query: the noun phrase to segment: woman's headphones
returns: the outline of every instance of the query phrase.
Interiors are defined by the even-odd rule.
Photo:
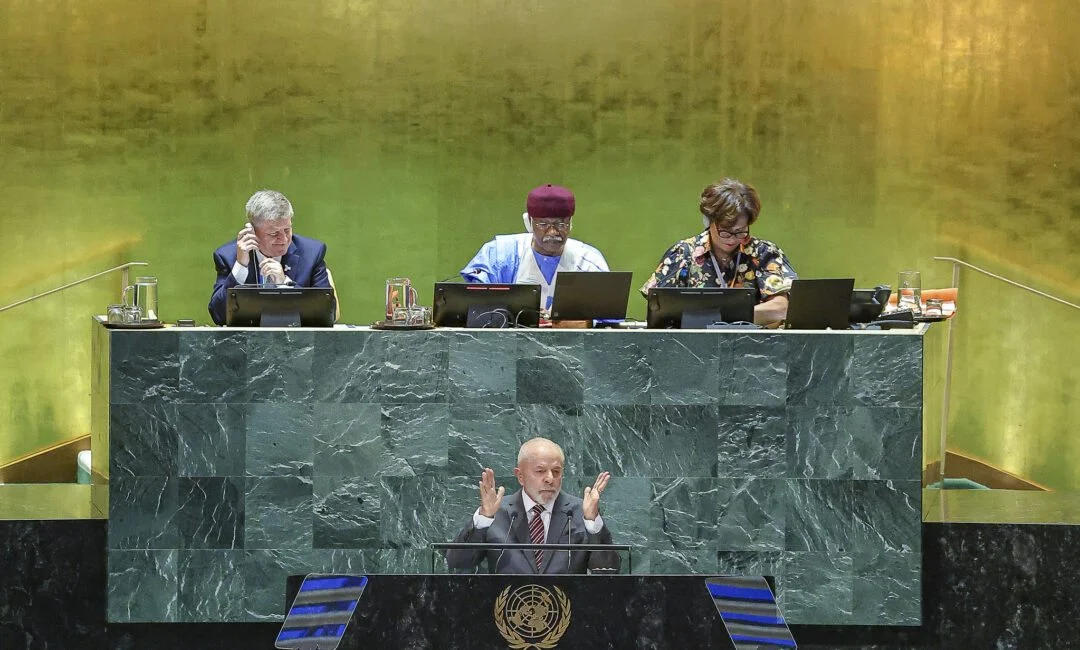
[[[703,226],[707,229],[711,226],[711,222],[708,216],[707,216],[703,214],[702,216],[702,220]]]

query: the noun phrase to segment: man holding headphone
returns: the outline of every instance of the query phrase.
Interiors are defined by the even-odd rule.
[[[460,273],[466,282],[483,283],[532,283],[541,285],[541,310],[547,312],[551,309],[557,275],[561,271],[607,272],[609,268],[602,254],[595,248],[585,243],[568,237],[575,208],[575,197],[569,189],[549,184],[534,189],[527,195],[526,210],[523,216],[526,233],[498,236],[485,244]]]

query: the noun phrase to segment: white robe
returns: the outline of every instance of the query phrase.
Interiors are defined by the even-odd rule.
[[[538,284],[541,288],[541,307],[545,312],[550,310],[558,275],[562,271],[607,272],[609,268],[602,254],[595,248],[578,240],[568,238],[551,283],[546,281],[533,254],[532,245],[533,236],[529,232],[512,235],[500,235],[485,244],[460,274],[468,282]]]

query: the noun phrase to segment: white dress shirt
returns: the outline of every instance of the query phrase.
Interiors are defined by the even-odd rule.
[[[238,284],[249,284],[249,267],[241,264],[237,260],[232,267],[232,275]],[[268,259],[259,251],[255,249],[256,261],[256,268],[260,267],[263,260]],[[283,257],[279,256],[271,258],[280,264]],[[285,284],[290,284],[293,282],[287,276]],[[288,271],[283,266],[283,271]]]

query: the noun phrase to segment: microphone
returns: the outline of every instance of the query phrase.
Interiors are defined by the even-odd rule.
[[[465,281],[460,271],[436,282],[441,283],[452,281],[457,281],[461,282]],[[485,268],[477,267],[472,267],[462,270],[467,275],[474,275],[486,272]]]
[[[518,513],[515,510],[512,514],[509,526],[506,534],[504,538],[504,546],[501,550],[494,566],[493,572],[497,574],[498,572],[498,567],[502,557],[506,550],[505,544],[509,542],[509,538]]]
[[[572,511],[566,511],[567,519],[567,542],[568,544],[572,543],[571,533],[572,517]],[[569,549],[567,549],[568,559],[566,573],[570,575],[571,569],[571,557],[572,551]]]

